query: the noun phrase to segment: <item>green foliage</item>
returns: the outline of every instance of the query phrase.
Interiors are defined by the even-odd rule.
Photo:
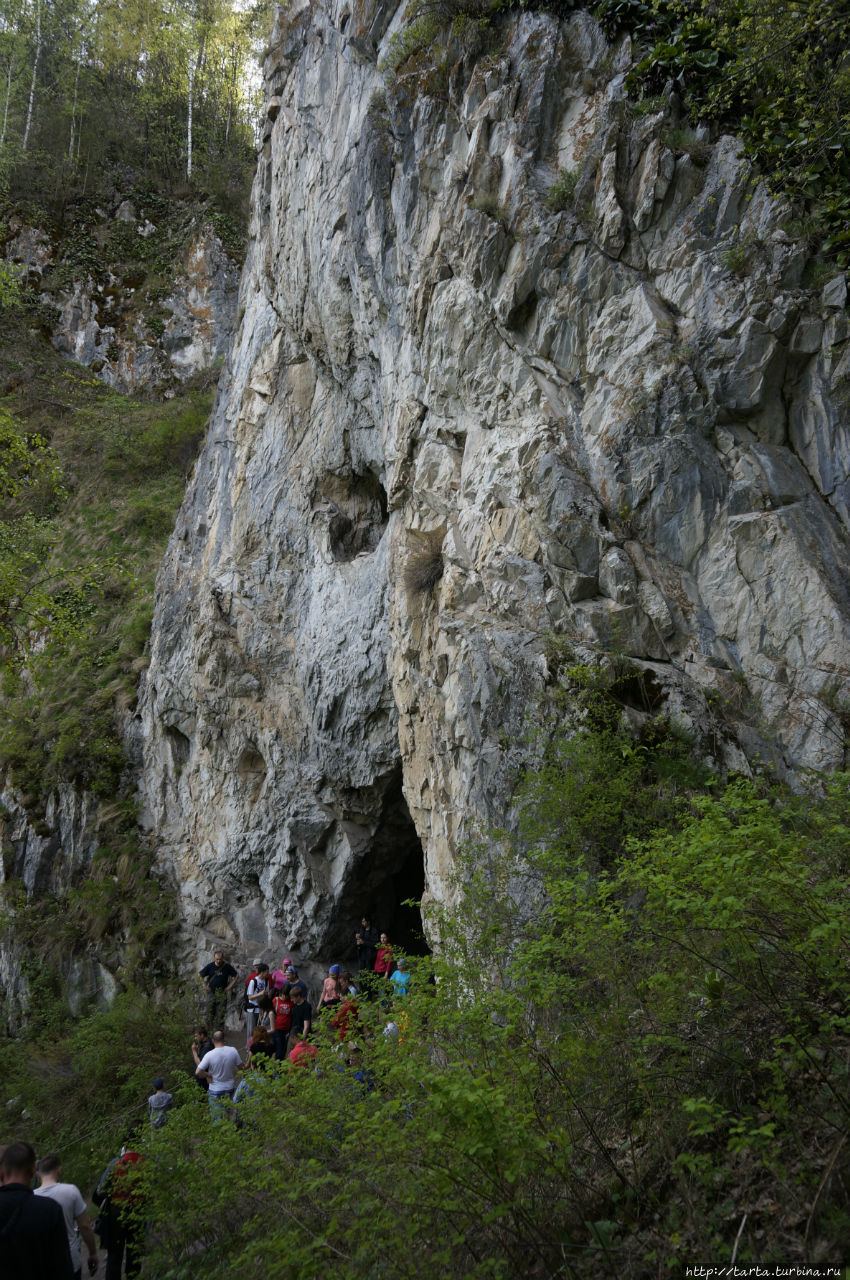
[[[406,998],[362,1001],[348,1032],[362,1052],[367,1077],[329,1023],[319,1026],[315,1069],[286,1064],[252,1072],[232,1118],[213,1123],[206,1098],[190,1086],[163,1131],[144,1131],[148,1270],[163,1280],[189,1280],[203,1251],[205,1275],[276,1280],[300,1274],[413,1278],[623,1274],[646,1280],[668,1272],[681,1257],[729,1257],[736,1247],[738,1263],[837,1265],[847,1220],[843,1191],[850,1169],[844,1138],[850,1109],[847,943],[850,775],[812,780],[812,792],[793,795],[734,778],[724,787],[702,767],[686,737],[652,715],[652,675],[621,659],[586,665],[554,641],[549,656],[552,716],[542,726],[535,765],[516,792],[520,831],[470,842],[456,869],[453,908],[428,908],[440,955],[410,962],[413,984]],[[163,1039],[174,1022],[131,991],[108,1013],[93,1014],[68,1039],[52,1075],[40,1065],[57,1023],[47,994],[38,1041],[6,1071],[15,1114],[28,1110],[61,1150],[67,1141],[86,1174],[117,1147],[131,1108],[171,1059]],[[108,1109],[93,1118],[96,1152],[86,1152],[65,1114],[84,1130],[94,1104]],[[629,733],[626,713],[641,710],[641,736]]]
[[[842,775],[811,797],[772,795],[740,779],[714,797],[695,789],[703,775],[682,741],[652,748],[615,735],[618,706],[637,692],[622,685],[625,673],[572,666],[564,672],[563,690],[578,726],[573,749],[559,736],[520,789],[524,831],[518,842],[503,834],[471,845],[454,881],[457,909],[431,910],[442,944],[440,957],[412,963],[412,992],[391,1009],[363,1001],[355,1033],[375,1089],[358,1082],[334,1034],[321,1033],[316,1071],[288,1065],[250,1080],[249,1096],[235,1107],[241,1126],[211,1122],[204,1099],[191,1100],[150,1143],[146,1182],[152,1272],[166,1280],[188,1278],[201,1247],[210,1277],[384,1274],[400,1277],[622,1274],[654,1278],[683,1256],[729,1256],[737,1238],[738,1262],[840,1262],[834,1223],[843,1220],[841,1183],[850,1173],[843,1141],[849,1104],[846,928],[850,778]],[[671,759],[688,774],[671,784],[664,761]],[[742,1213],[756,1204],[751,1225],[738,1235]],[[397,1038],[382,1033],[388,1017],[398,1025]],[[660,787],[650,814],[639,810]]]
[[[561,168],[557,178],[550,189],[547,198],[547,203],[554,211],[562,211],[572,207],[579,176],[579,171],[566,168]]]
[[[711,150],[711,144],[699,138],[695,131],[690,128],[671,128],[664,131],[662,135],[662,142],[677,154],[686,154],[699,165],[705,165]]]
[[[438,35],[440,28],[437,18],[429,13],[415,19],[391,37],[387,53],[378,68],[388,77],[396,76],[403,65],[415,54],[432,43]]]
[[[14,307],[18,305],[20,297],[20,282],[14,273],[4,262],[0,261],[0,307]]]
[[[100,0],[95,4],[72,0],[39,1],[30,5],[3,5],[0,60],[3,70],[0,110],[0,194],[38,201],[61,221],[79,199],[94,196],[107,199],[134,178],[144,179],[167,194],[205,193],[223,214],[236,215],[241,225],[246,191],[253,167],[254,131],[259,108],[259,84],[252,65],[272,15],[267,0],[238,5],[227,0],[165,2],[161,0]]]
[[[671,78],[683,90],[692,118],[715,118],[741,134],[746,150],[773,187],[816,216],[822,227],[822,250],[843,265],[850,259],[850,75],[844,55],[850,38],[850,14],[841,0],[805,0],[798,4],[768,8],[752,0],[742,2],[703,0],[694,5],[676,0],[654,0],[654,24],[640,23],[646,42],[644,54],[626,83],[634,92],[655,93]]]
[[[9,403],[17,412],[0,411],[0,476],[9,517],[0,524],[0,626],[6,646],[0,754],[14,781],[28,796],[43,798],[60,778],[82,783],[104,798],[116,795],[126,760],[115,725],[116,700],[126,705],[134,695],[150,616],[154,575],[205,427],[211,395],[194,391],[164,404],[138,403],[103,386],[88,374],[41,350],[35,363],[30,347],[16,347],[7,335],[7,359],[16,353],[29,362],[29,374]]]
[[[91,1009],[76,1023],[69,1022],[58,972],[42,962],[27,977],[32,999],[32,1016],[25,1037],[0,1039],[0,1076],[4,1081],[5,1140],[22,1138],[33,1143],[40,1155],[55,1150],[62,1156],[65,1179],[78,1184],[87,1195],[108,1161],[118,1150],[130,1129],[144,1119],[152,1081],[158,1074],[166,1078],[166,1086],[174,1088],[191,1062],[187,1046],[190,1036],[184,1029],[187,1014],[178,997],[162,1008],[154,1005],[145,989],[130,987],[107,1008]]]

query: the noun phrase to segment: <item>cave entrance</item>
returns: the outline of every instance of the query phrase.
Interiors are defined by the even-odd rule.
[[[429,954],[429,947],[423,933],[421,914],[418,906],[405,905],[407,900],[420,901],[425,889],[424,855],[421,843],[402,792],[401,766],[394,773],[385,793],[380,822],[369,847],[364,854],[350,880],[345,905],[346,921],[339,920],[334,933],[344,948],[344,954],[353,960],[353,935],[363,915],[369,915],[378,932],[386,932],[390,940],[399,951],[409,955],[420,956]]]

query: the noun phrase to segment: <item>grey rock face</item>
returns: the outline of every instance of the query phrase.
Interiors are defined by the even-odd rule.
[[[16,879],[25,891],[27,899],[35,902],[44,896],[64,898],[75,876],[89,865],[97,849],[97,802],[93,796],[79,792],[69,784],[63,784],[48,798],[43,818],[35,825],[16,792],[7,785],[0,792],[0,842],[2,849],[0,860],[0,887]],[[0,1012],[12,1030],[17,1027],[27,1006],[29,985],[25,970],[26,960],[38,967],[44,959],[27,953],[25,941],[17,934],[14,924],[0,931]],[[76,1013],[91,999],[110,1001],[116,989],[115,979],[94,956],[69,956],[65,958],[63,977],[71,1010]]]
[[[110,271],[107,283],[98,283],[85,273],[70,288],[51,293],[42,280],[45,269],[61,251],[42,229],[24,226],[13,218],[4,254],[20,273],[43,290],[45,299],[55,307],[58,316],[50,338],[59,352],[92,369],[102,381],[126,393],[167,394],[193,376],[211,369],[223,357],[235,325],[239,273],[210,224],[201,225],[189,243],[168,295],[158,305],[167,320],[152,313],[139,294],[141,279],[121,277]],[[149,221],[140,222],[133,203],[125,199],[115,212],[115,221],[135,225],[135,234],[144,239],[156,228]]]
[[[833,705],[848,671],[848,331],[839,281],[816,296],[800,286],[806,253],[780,229],[781,212],[752,174],[733,138],[722,138],[696,159],[667,145],[677,106],[631,122],[622,87],[631,54],[626,40],[611,52],[593,19],[524,14],[505,24],[498,53],[450,59],[448,83],[416,61],[387,89],[376,64],[402,17],[370,1],[330,1],[281,10],[265,69],[269,106],[254,193],[250,251],[239,292],[244,315],[225,368],[214,418],[159,579],[151,656],[136,723],[144,815],[179,883],[188,933],[201,949],[220,938],[240,952],[340,949],[367,902],[386,914],[423,859],[426,893],[447,895],[456,845],[473,824],[504,820],[526,714],[548,679],[545,637],[560,635],[580,654],[624,651],[654,674],[664,707],[739,769],[752,749],[772,754],[780,771],[843,764],[844,735]],[[571,207],[555,212],[546,197],[560,168],[576,173]]]

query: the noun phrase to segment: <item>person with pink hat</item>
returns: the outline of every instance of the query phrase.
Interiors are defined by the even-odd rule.
[[[287,979],[286,974],[292,963],[291,958],[285,958],[280,964],[280,966],[271,973],[270,978],[273,994],[279,994]]]

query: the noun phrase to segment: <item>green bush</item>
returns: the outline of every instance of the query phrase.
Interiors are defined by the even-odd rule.
[[[26,1037],[0,1039],[0,1075],[4,1080],[5,1138],[30,1140],[40,1155],[54,1150],[62,1156],[64,1178],[79,1185],[87,1197],[108,1160],[117,1153],[130,1130],[146,1120],[146,1102],[155,1076],[165,1076],[166,1086],[173,1089],[192,1065],[189,1049],[188,1012],[178,995],[165,1006],[154,1005],[145,989],[131,988],[116,998],[110,1008],[93,1009],[70,1025],[64,1001],[59,998],[63,986],[57,971],[38,966],[29,979],[33,996],[32,1015]]]
[[[850,75],[844,54],[850,41],[850,14],[841,0],[806,0],[802,3],[770,9],[754,1],[700,0],[694,6],[674,0],[654,0],[654,24],[639,23],[644,41],[641,58],[627,80],[628,88],[643,95],[657,93],[671,78],[683,93],[692,119],[714,118],[741,136],[744,146],[775,192],[786,196],[822,223],[822,250],[844,266],[850,258]]]
[[[557,178],[550,189],[547,198],[547,203],[554,211],[562,211],[572,207],[579,176],[579,171],[566,168],[561,168]]]
[[[568,669],[562,688],[569,735],[555,731],[517,797],[523,817],[519,838],[496,833],[467,847],[455,879],[456,908],[429,911],[442,943],[439,957],[412,963],[412,993],[391,1009],[364,1001],[355,1031],[375,1089],[358,1083],[334,1034],[320,1034],[317,1071],[284,1066],[278,1075],[258,1076],[237,1111],[242,1127],[213,1123],[201,1098],[151,1141],[147,1180],[152,1272],[166,1280],[188,1277],[201,1247],[209,1276],[281,1277],[331,1272],[342,1280],[366,1273],[398,1277],[550,1275],[658,1277],[683,1258],[737,1257],[739,1263],[840,1262],[840,1235],[849,1225],[842,1189],[850,1164],[843,1140],[850,1104],[847,929],[850,777],[841,775],[805,796],[785,795],[737,778],[724,788],[704,772],[679,734],[658,726],[642,745],[617,726],[623,701],[636,699],[635,672]],[[397,1022],[398,1036],[383,1034],[388,1017]]]

